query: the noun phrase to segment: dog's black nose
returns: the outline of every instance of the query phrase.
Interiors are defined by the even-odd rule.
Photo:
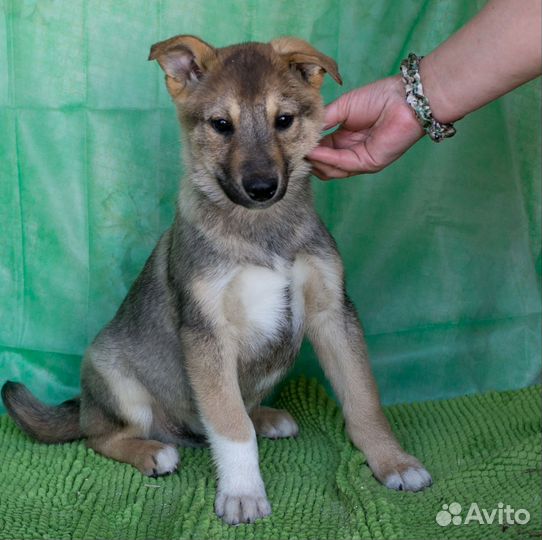
[[[278,185],[278,178],[276,177],[265,178],[259,177],[250,177],[248,178],[243,178],[242,184],[244,189],[249,197],[253,200],[259,202],[269,201],[276,193]]]

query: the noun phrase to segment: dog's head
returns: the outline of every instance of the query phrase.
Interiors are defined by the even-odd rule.
[[[317,144],[323,119],[323,106],[319,91],[326,71],[338,82],[342,82],[335,62],[300,39],[285,37],[266,43],[248,43],[217,49],[194,36],[180,35],[152,46],[149,59],[156,59],[166,74],[166,86],[176,105],[185,130],[193,182],[208,197],[218,204],[230,202],[249,208],[266,208],[281,200],[287,192],[289,184],[307,176],[310,167],[304,158]]]

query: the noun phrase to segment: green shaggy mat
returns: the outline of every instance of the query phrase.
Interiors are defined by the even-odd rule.
[[[6,416],[0,418],[0,537],[6,539],[32,538],[123,539],[229,538],[282,539],[345,539],[370,538],[425,539],[540,538],[540,387],[511,392],[493,393],[450,400],[389,407],[385,410],[397,434],[407,450],[419,457],[434,476],[434,486],[421,493],[392,492],[375,481],[360,454],[345,438],[341,413],[316,382],[300,379],[289,384],[279,397],[279,406],[289,409],[299,422],[302,431],[298,440],[260,441],[262,471],[274,514],[252,525],[226,526],[213,514],[215,482],[209,450],[182,449],[180,471],[166,478],[147,479],[131,467],[101,457],[80,443],[50,446],[30,442]],[[506,524],[505,505],[524,511],[509,516],[525,522],[527,510],[531,519],[526,523]],[[446,509],[453,510],[456,524],[438,525],[436,515],[446,524],[453,517]],[[493,510],[493,524],[481,523],[484,509],[490,517]],[[470,509],[473,502],[478,505],[479,514]],[[477,519],[464,523],[470,512]]]

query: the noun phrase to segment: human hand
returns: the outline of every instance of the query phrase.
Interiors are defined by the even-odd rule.
[[[410,106],[406,103],[404,87],[401,78],[397,76],[380,80],[347,93],[326,107],[324,130],[340,124],[337,130],[323,137],[318,147],[307,156],[313,167],[313,173],[322,179],[343,178],[362,173],[373,173],[381,170],[394,161],[423,136],[424,132],[420,126]]]

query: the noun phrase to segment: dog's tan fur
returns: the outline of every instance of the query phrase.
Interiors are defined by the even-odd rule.
[[[289,413],[259,406],[262,400],[290,367],[305,335],[309,337],[343,407],[347,430],[354,444],[363,451],[376,477],[390,488],[416,490],[428,486],[432,479],[419,462],[401,449],[380,409],[378,394],[370,369],[364,338],[354,307],[345,293],[343,265],[332,238],[313,211],[306,155],[317,143],[323,119],[323,106],[319,92],[325,72],[341,83],[336,62],[298,38],[280,38],[268,44],[252,43],[216,49],[195,36],[177,36],[152,46],[150,56],[164,69],[168,89],[184,127],[186,176],[182,186],[175,223],[162,237],[114,319],[101,331],[87,352],[83,361],[81,402],[73,401],[56,408],[43,406],[20,385],[8,382],[1,391],[9,412],[24,430],[44,442],[60,442],[85,436],[89,446],[104,455],[137,467],[145,475],[172,473],[179,461],[175,445],[211,445],[219,476],[215,511],[228,523],[250,522],[271,512],[259,470],[255,433],[272,438],[296,436],[299,428]]]

